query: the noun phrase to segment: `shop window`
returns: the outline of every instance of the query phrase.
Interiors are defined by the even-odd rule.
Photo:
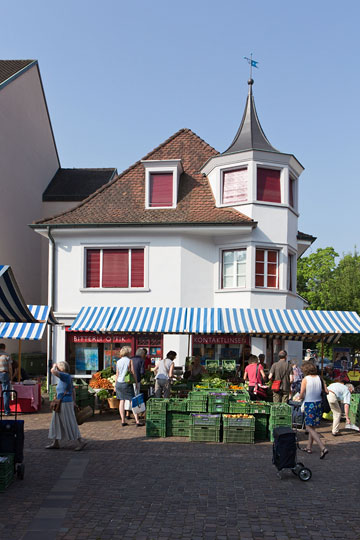
[[[245,169],[241,169],[228,171],[223,171],[222,182],[222,204],[234,205],[238,203],[245,202],[247,201],[247,189],[248,175],[246,167]]]
[[[293,209],[295,206],[294,202],[295,200],[295,181],[293,178],[289,177],[289,204]]]
[[[257,249],[256,250],[255,287],[263,288],[278,288],[278,251],[273,250]]]
[[[279,203],[281,203],[280,173],[280,170],[276,170],[261,168],[257,168],[257,200],[261,201]]]
[[[144,287],[144,249],[86,249],[86,288],[135,288]]]
[[[154,174],[150,174],[149,197],[149,207],[158,207],[162,208],[167,207],[173,207],[173,173],[160,173]]]
[[[227,250],[222,252],[222,289],[231,288],[244,288],[246,285],[246,249],[240,249],[238,250]]]

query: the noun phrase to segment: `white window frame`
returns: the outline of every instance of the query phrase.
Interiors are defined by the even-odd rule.
[[[248,258],[247,247],[230,247],[226,248],[222,248],[220,251],[220,291],[239,290],[245,290],[247,282],[247,270]],[[241,251],[245,251],[245,285],[243,286],[224,287],[224,252],[232,252]],[[234,276],[234,282],[236,281],[237,275],[235,271]],[[235,267],[235,263],[234,264]]]
[[[141,162],[145,169],[145,208],[148,210],[171,209],[175,209],[177,205],[178,189],[180,177],[183,171],[183,170],[180,158],[175,160],[142,160]],[[173,198],[171,206],[162,206],[164,207],[156,206],[157,207],[150,206],[150,179],[152,174],[167,174],[172,174],[173,178],[173,188],[172,192]]]
[[[149,269],[149,246],[143,243],[138,245],[131,243],[133,244],[119,245],[120,244],[113,245],[109,244],[93,245],[87,244],[83,246],[82,261],[82,280],[83,287],[79,290],[82,292],[140,292],[149,291],[149,285],[148,280],[149,272],[148,267]],[[129,266],[128,283],[131,283],[131,249],[144,249],[144,287],[128,287],[124,288],[116,287],[86,287],[87,271],[87,250],[100,250],[100,284],[102,283],[103,251],[108,249],[115,250],[128,250],[129,262]]]
[[[277,248],[259,246],[255,246],[255,260],[254,273],[255,279],[254,283],[255,289],[280,290],[280,250]],[[268,286],[267,282],[268,278],[267,266],[268,262],[268,251],[273,251],[277,253],[277,259],[276,264],[277,272],[276,276],[277,286],[273,287]],[[256,250],[260,250],[264,251],[264,286],[256,285]]]

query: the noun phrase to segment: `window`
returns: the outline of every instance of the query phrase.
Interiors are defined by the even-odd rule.
[[[231,250],[222,252],[222,288],[242,288],[246,286],[246,252],[245,248],[240,250]]]
[[[295,261],[294,256],[293,254],[289,254],[288,257],[288,289],[289,291],[293,291],[294,289],[294,259]]]
[[[153,173],[150,174],[149,197],[149,207],[173,207],[173,173]]]
[[[247,201],[247,185],[248,179],[247,168],[242,169],[227,171],[223,171],[222,192],[222,204],[234,204]]]
[[[289,177],[289,205],[294,208],[295,194],[295,181],[293,178]]]
[[[256,259],[255,282],[255,286],[265,288],[278,288],[278,251],[272,250],[256,249]]]
[[[131,288],[144,287],[144,249],[86,249],[86,288]]]
[[[263,201],[270,202],[281,203],[280,175],[280,171],[271,169],[257,168],[257,201]]]

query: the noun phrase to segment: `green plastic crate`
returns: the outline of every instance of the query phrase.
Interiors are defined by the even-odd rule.
[[[167,424],[168,426],[177,427],[182,427],[189,426],[189,414],[187,413],[177,413],[171,412],[167,414]]]
[[[249,412],[249,404],[247,401],[241,400],[233,400],[230,396],[229,403],[229,413],[241,414],[248,414]]]
[[[212,373],[218,371],[220,367],[219,360],[208,359],[207,358],[205,362],[206,364],[206,369],[208,373]]]
[[[189,437],[190,430],[189,426],[179,427],[173,426],[167,428],[167,436],[170,437]]]
[[[360,413],[357,413],[357,414],[350,411],[349,415],[350,421],[351,423],[356,425],[356,426],[360,427]]]
[[[224,428],[223,435],[223,442],[226,443],[254,444],[255,440],[254,430],[244,427],[230,427]]]
[[[238,417],[234,417],[226,415],[223,415],[223,422],[224,430],[228,427],[245,427],[249,429],[255,430],[255,417],[250,418]]]
[[[231,372],[236,371],[236,360],[234,359],[223,359],[222,362],[222,368],[224,372]]]
[[[271,408],[269,404],[261,402],[250,402],[249,405],[249,412],[253,414],[264,414],[268,415],[270,414],[270,410]]]
[[[284,425],[292,425],[292,417],[284,416],[279,416],[275,418],[274,418],[270,416],[269,419],[269,425],[279,425],[277,426]]]
[[[291,422],[287,424],[269,424],[269,437],[271,442],[274,442],[273,430],[278,427],[287,427],[292,428],[292,422]]]
[[[154,411],[147,409],[146,412],[146,417],[149,421],[150,419],[152,420],[161,422],[165,424],[166,423],[167,415],[166,411]]]
[[[189,429],[190,441],[197,442],[220,442],[220,428],[211,426],[191,426]]]
[[[250,400],[250,396],[248,392],[247,391],[243,391],[239,392],[240,391],[235,391],[229,390],[229,402],[237,402],[242,401],[249,402]]]
[[[188,399],[186,398],[170,398],[167,406],[167,410],[170,411],[187,411],[187,407]]]
[[[148,412],[149,410],[154,412],[156,411],[161,412],[159,411],[164,411],[166,412],[169,399],[159,398],[150,398],[146,404]]]
[[[196,414],[192,413],[191,415],[190,413],[189,424],[191,426],[210,426],[219,428],[221,423],[221,415],[219,414]]]
[[[270,415],[273,417],[288,415],[291,416],[292,411],[291,407],[287,404],[286,403],[276,404],[272,403],[270,406]]]
[[[146,436],[149,437],[166,437],[167,432],[166,423],[167,422],[164,423],[160,421],[154,420],[150,420],[146,419]]]
[[[208,395],[203,393],[197,392],[190,392],[188,398],[187,406],[187,410],[190,412],[207,412]]]
[[[50,385],[49,390],[49,401],[51,401],[56,398],[56,385]]]

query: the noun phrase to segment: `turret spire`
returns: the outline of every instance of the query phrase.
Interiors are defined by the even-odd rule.
[[[261,127],[256,111],[254,99],[252,92],[252,88],[254,81],[251,77],[248,81],[249,89],[245,108],[242,120],[239,128],[231,145],[223,154],[227,154],[246,151],[247,150],[262,150],[274,152],[280,152],[272,146],[266,137]]]

